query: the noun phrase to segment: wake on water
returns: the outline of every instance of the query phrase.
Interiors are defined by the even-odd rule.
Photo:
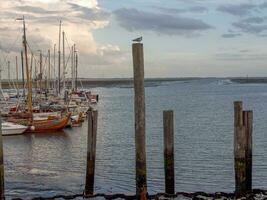
[[[233,84],[233,82],[229,79],[221,79],[223,80],[218,80],[218,85],[226,85]]]

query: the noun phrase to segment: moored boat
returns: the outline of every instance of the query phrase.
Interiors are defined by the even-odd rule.
[[[27,130],[26,132],[36,133],[41,132],[45,132],[58,131],[63,129],[67,125],[71,115],[71,113],[67,113],[65,117],[60,118],[52,116],[53,117],[43,120],[33,120],[31,124]]]
[[[23,134],[26,130],[29,127],[18,124],[10,122],[3,122],[2,125],[2,134],[3,136],[8,135],[16,135]]]

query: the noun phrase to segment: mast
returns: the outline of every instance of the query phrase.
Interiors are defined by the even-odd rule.
[[[27,97],[28,110],[31,114],[32,112],[32,95],[31,80],[30,80],[31,78],[29,72],[28,57],[27,42],[26,37],[26,33],[25,20],[23,15],[23,31],[24,35],[23,40],[24,49],[25,57],[26,69],[27,85],[28,92]]]
[[[0,65],[0,90],[2,93],[2,65]]]
[[[15,86],[16,84],[17,94],[17,98],[19,98],[19,87],[18,74],[18,59],[16,55],[15,59],[16,65],[16,82]]]
[[[51,84],[51,67],[50,52],[50,48],[48,51],[48,87],[50,90],[51,86],[50,88]]]
[[[53,67],[54,71],[53,69],[54,73],[53,72],[54,83],[53,81],[54,85],[53,83],[55,90],[56,88],[56,92],[57,91],[56,87],[57,89],[56,84],[56,44],[54,44],[54,55],[53,60],[54,58],[54,67],[53,65],[54,69]]]
[[[62,76],[63,82],[63,90],[65,93],[65,66],[66,68],[65,63],[65,32],[63,31],[62,35],[63,33],[63,78]]]
[[[21,67],[22,71],[21,69],[22,77],[22,81],[23,95],[21,96],[25,97],[25,85],[24,70],[24,64],[23,51],[21,51]],[[23,40],[24,42],[24,38],[23,36]]]
[[[60,19],[59,32],[59,40],[58,55],[58,92],[60,95],[60,74],[61,60],[61,53],[60,49],[61,45],[60,46],[61,38],[61,27],[62,23]]]
[[[74,89],[76,92],[76,88],[77,88],[75,79],[76,75],[76,46],[74,43],[73,48],[73,60],[74,58],[73,63],[73,79]]]
[[[7,68],[8,66],[8,81],[10,89],[12,89],[11,84],[10,70],[10,61],[8,61],[7,66],[8,64]]]
[[[18,60],[17,55],[15,60],[16,62],[16,76],[17,88],[18,86]]]
[[[75,76],[75,83],[76,81],[75,86],[76,86],[75,90],[77,91],[78,83],[78,53],[76,50],[76,61],[75,70],[75,74],[76,78]]]
[[[40,66],[39,71],[40,71],[39,74],[39,78],[38,76],[39,82],[40,92],[42,89],[42,52],[40,49],[40,64],[39,68]]]
[[[35,58],[35,62],[33,63],[35,63],[34,68],[34,75],[35,85],[35,89],[39,88],[38,87],[38,82],[37,69],[37,61]]]
[[[71,82],[72,88],[71,86],[73,92],[75,87],[74,76],[74,46],[72,46],[71,51]]]

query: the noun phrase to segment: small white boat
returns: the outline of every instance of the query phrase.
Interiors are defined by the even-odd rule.
[[[16,135],[23,134],[26,130],[29,127],[21,125],[9,122],[3,122],[2,125],[2,134],[3,136],[8,135]]]

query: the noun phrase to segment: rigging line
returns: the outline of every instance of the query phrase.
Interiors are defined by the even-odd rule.
[[[69,56],[66,63],[65,64],[64,69],[65,67],[65,71],[67,68],[68,62],[70,58],[71,54],[71,49],[67,39],[66,32],[65,34],[65,39],[69,48]]]
[[[27,47],[28,47],[31,54],[32,54],[35,61],[39,62],[39,59],[37,59],[34,53],[35,51],[34,52],[27,41],[26,44],[27,42]]]
[[[68,67],[67,69],[68,65],[71,55],[71,53],[70,53],[67,59],[67,61],[65,65],[65,71],[68,71],[69,68]]]
[[[33,54],[34,52],[29,45],[27,41],[27,45],[30,51],[33,55],[34,60],[38,63],[37,64],[41,65],[40,64],[40,60],[37,58],[38,57]],[[46,71],[48,58],[48,53],[42,57],[46,58],[45,59],[44,61],[45,61],[43,64],[44,68],[42,72],[44,72],[45,69]],[[51,64],[51,66],[55,67],[54,66],[54,65]]]
[[[68,41],[66,32],[65,35],[65,39],[69,48],[70,53],[71,52],[71,48]]]
[[[17,42],[19,38],[20,34],[18,34],[15,41],[14,40],[14,44],[13,42],[12,45],[10,47],[8,52],[6,52],[6,56],[3,56],[3,60],[0,59],[0,64],[2,65],[6,62],[7,62],[9,54],[10,54],[10,52],[13,48]],[[4,52],[3,49],[2,51]]]
[[[43,65],[44,67],[42,73],[46,71],[47,70],[48,58],[48,53],[42,57],[45,57],[45,61]]]

